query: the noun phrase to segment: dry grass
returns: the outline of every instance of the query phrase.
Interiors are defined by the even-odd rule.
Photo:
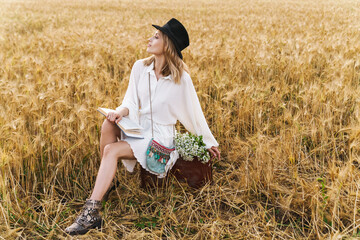
[[[155,31],[150,24],[163,24],[172,17],[180,19],[189,30],[191,45],[183,54],[188,65],[208,122],[221,147],[223,160],[215,163],[215,184],[194,192],[176,183],[163,190],[150,192],[140,189],[138,171],[134,174],[126,173],[121,164],[117,175],[121,185],[105,205],[105,227],[102,232],[94,231],[78,239],[226,239],[327,239],[354,238],[359,236],[360,141],[359,106],[360,80],[360,3],[356,1],[292,1],[288,0],[268,1],[217,0],[203,1],[129,1],[0,1],[0,20],[0,239],[64,239],[63,229],[73,221],[76,212],[92,189],[99,164],[99,130],[103,118],[94,110],[99,106],[114,108],[119,104],[125,92],[131,67],[135,60],[148,56],[145,50],[146,39]]]

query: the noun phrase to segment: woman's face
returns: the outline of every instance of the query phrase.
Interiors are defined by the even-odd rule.
[[[162,55],[164,51],[164,44],[163,37],[161,31],[157,30],[154,35],[150,38],[148,39],[147,52],[156,55]]]

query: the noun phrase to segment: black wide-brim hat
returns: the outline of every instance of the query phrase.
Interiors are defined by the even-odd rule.
[[[172,19],[168,21],[165,25],[161,27],[157,25],[151,25],[154,27],[159,30],[163,33],[167,35],[171,40],[173,42],[177,52],[180,58],[183,59],[181,52],[184,49],[188,46],[189,46],[189,37],[187,32],[185,28],[177,19],[173,18]]]

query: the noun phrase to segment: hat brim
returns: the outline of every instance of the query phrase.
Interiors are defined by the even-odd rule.
[[[169,33],[167,29],[160,26],[156,25],[153,24],[152,26],[159,30],[163,33],[167,35],[171,40],[173,43],[180,58],[183,59],[183,56],[176,43],[175,39],[173,39],[172,34]]]

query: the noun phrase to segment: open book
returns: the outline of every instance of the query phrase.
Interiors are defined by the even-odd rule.
[[[127,137],[138,138],[142,139],[144,138],[141,132],[141,131],[143,128],[138,124],[126,117],[123,117],[117,124],[116,122],[117,125],[121,130]],[[113,111],[114,112],[116,110],[105,108],[100,108],[100,107],[96,110],[98,111],[106,117],[108,113]]]

